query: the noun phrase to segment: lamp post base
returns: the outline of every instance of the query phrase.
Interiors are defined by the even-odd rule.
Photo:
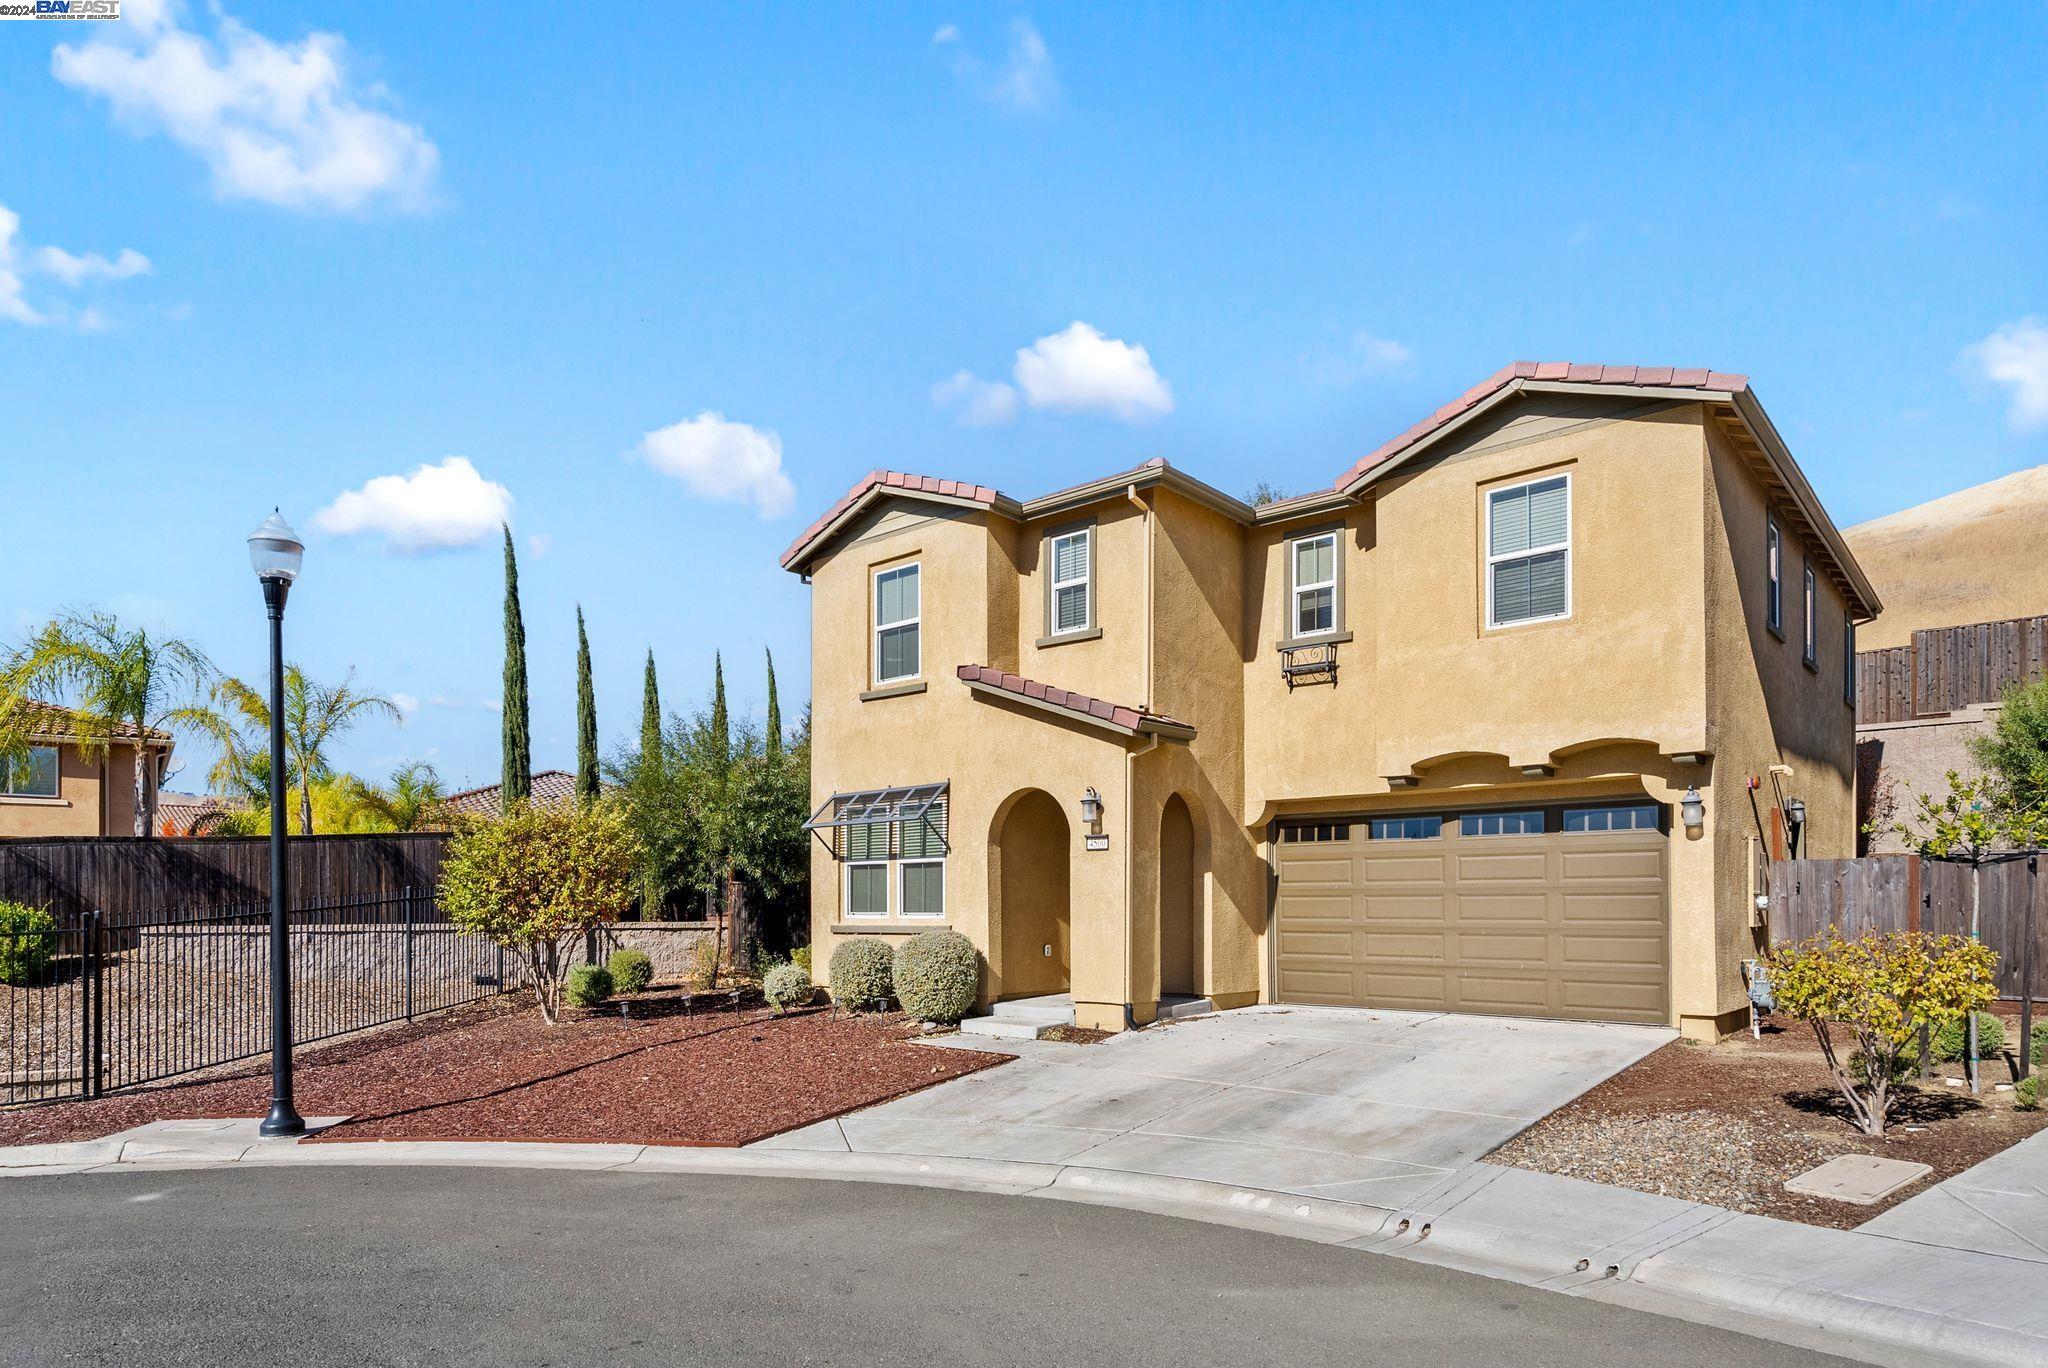
[[[259,1126],[259,1135],[265,1138],[289,1138],[305,1135],[307,1128],[303,1119],[289,1103],[273,1102],[270,1111]]]

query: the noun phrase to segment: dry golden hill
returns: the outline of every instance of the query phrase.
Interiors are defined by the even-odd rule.
[[[1885,605],[1878,619],[1858,630],[1859,650],[1909,644],[1914,630],[2048,613],[2048,464],[2023,470],[1845,530],[1845,538]]]

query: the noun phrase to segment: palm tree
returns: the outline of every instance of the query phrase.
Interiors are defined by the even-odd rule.
[[[433,765],[418,760],[393,771],[389,787],[371,791],[370,804],[400,832],[431,830],[441,822],[440,808],[445,795],[442,783]]]
[[[334,777],[328,747],[368,715],[380,715],[402,725],[404,715],[391,700],[355,687],[353,668],[339,685],[323,685],[309,679],[298,664],[286,667],[284,682],[284,721],[287,771],[283,786],[298,788],[302,835],[314,834],[313,793],[314,783]],[[207,729],[223,753],[211,777],[217,788],[231,787],[236,776],[252,773],[253,759],[267,743],[271,715],[265,693],[229,676],[220,680],[215,690],[221,711],[241,720],[239,727],[223,719],[218,726]]]
[[[149,751],[142,743],[148,730],[182,727],[213,733],[219,718],[198,701],[217,672],[203,652],[189,641],[124,626],[113,614],[93,610],[69,612],[49,622],[0,664],[0,761],[13,762],[25,749],[36,726],[28,702],[67,707],[74,715],[75,737],[88,757],[105,757],[117,742],[134,740],[135,835],[148,836],[155,833],[156,790],[149,780]]]

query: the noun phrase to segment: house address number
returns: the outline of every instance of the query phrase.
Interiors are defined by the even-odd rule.
[[[1110,846],[1110,837],[1106,834],[1086,834],[1084,838],[1084,848],[1088,851],[1107,851]]]

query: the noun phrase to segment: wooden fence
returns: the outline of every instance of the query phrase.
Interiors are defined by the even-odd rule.
[[[1773,943],[1803,940],[1833,925],[1845,936],[1902,929],[1965,935],[1970,934],[1973,873],[1968,865],[1910,855],[1883,855],[1856,859],[1778,861],[1771,866],[1769,924]],[[1997,982],[2001,998],[2020,999],[2024,973],[2033,970],[2037,999],[2042,974],[2047,974],[2048,886],[2048,854],[1987,864],[1976,875],[1977,935],[1998,954]],[[2033,938],[2032,955],[2027,955],[2027,937]]]
[[[1857,719],[1860,724],[1906,721],[1999,700],[2006,686],[2048,675],[2048,615],[1915,631],[1911,645],[1857,654]]]
[[[119,927],[173,913],[268,901],[269,891],[268,838],[123,838],[0,838],[0,897],[70,915],[98,910],[106,927]],[[293,837],[287,845],[293,898],[322,900],[394,898],[405,890],[435,888],[450,835],[442,831],[422,833]]]

